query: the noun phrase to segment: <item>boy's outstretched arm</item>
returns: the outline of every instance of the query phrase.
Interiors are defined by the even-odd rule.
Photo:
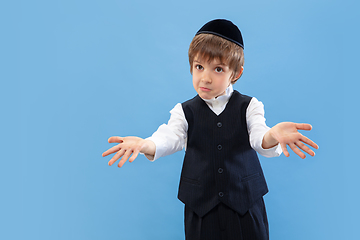
[[[287,145],[298,155],[303,159],[307,156],[300,150],[302,150],[312,156],[316,154],[309,147],[304,144],[306,144],[318,150],[318,145],[308,138],[299,133],[298,130],[310,130],[313,128],[310,124],[287,122],[283,122],[278,124],[273,127],[264,135],[262,145],[263,148],[266,149],[273,147],[280,143],[283,152],[286,157],[290,155],[287,149]]]
[[[119,143],[119,144],[109,149],[102,154],[103,157],[115,153],[115,154],[112,158],[108,163],[109,167],[114,163],[121,158],[118,164],[118,167],[122,167],[125,162],[129,159],[129,163],[135,160],[139,153],[143,153],[147,155],[151,155],[154,156],[156,148],[155,144],[151,140],[147,140],[137,137],[119,137],[115,136],[109,138],[108,141],[110,143]]]

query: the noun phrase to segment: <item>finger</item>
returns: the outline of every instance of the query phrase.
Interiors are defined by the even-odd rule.
[[[120,150],[121,148],[119,143],[118,145],[114,146],[103,153],[102,156],[104,157],[108,155],[116,152]]]
[[[302,135],[300,139],[301,141],[314,148],[317,149],[319,148],[317,144],[305,136]]]
[[[113,136],[114,137],[110,137],[108,140],[109,143],[122,143],[123,141],[123,137]]]
[[[299,130],[310,130],[312,129],[312,125],[304,123],[296,123],[296,128]]]
[[[135,150],[130,158],[129,157],[129,162],[133,162],[137,157],[139,153],[139,150]]]
[[[292,151],[302,158],[302,159],[306,158],[306,155],[302,152],[300,150],[294,143],[290,143],[292,144],[289,144],[289,146],[292,150]]]
[[[130,149],[128,149],[124,154],[118,165],[118,167],[119,167],[121,168],[128,159],[132,153],[132,150]]]
[[[287,145],[285,143],[281,143],[280,145],[285,156],[287,157],[291,156],[290,155],[287,149]]]
[[[308,147],[306,145],[299,141],[300,142],[297,142],[295,143],[297,147],[304,151],[305,152],[312,156],[316,156],[315,155],[314,151],[313,151]]]
[[[124,155],[125,151],[126,150],[122,149],[116,153],[108,163],[109,167],[110,166],[114,163],[120,158]]]

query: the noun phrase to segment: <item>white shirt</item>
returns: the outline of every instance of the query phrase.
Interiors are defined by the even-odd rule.
[[[156,146],[155,156],[145,155],[149,160],[154,161],[159,158],[169,155],[186,148],[188,124],[186,120],[184,112],[180,103],[179,103],[170,111],[171,116],[167,124],[162,124],[152,136],[146,139],[153,141]],[[262,149],[262,141],[265,134],[270,128],[266,125],[264,115],[264,105],[253,96],[248,106],[246,113],[246,118],[250,144],[252,148],[260,154],[266,157],[274,157],[279,156],[282,152],[281,148],[279,144],[273,148],[267,149]],[[232,83],[226,90],[226,94],[209,100],[203,99],[213,112],[218,115],[224,110],[233,92]]]

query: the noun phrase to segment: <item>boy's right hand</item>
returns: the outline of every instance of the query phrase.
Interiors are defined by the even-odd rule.
[[[118,167],[122,167],[125,162],[129,159],[129,163],[130,162],[134,161],[140,152],[150,155],[155,155],[155,145],[152,141],[143,139],[138,137],[120,137],[116,136],[108,138],[108,143],[119,143],[119,144],[109,149],[102,154],[103,157],[115,153],[115,154],[112,158],[108,163],[109,167],[121,158],[118,164]]]

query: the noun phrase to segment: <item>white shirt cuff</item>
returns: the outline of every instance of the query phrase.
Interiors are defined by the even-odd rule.
[[[268,158],[272,157],[276,157],[280,156],[282,152],[281,145],[279,144],[271,148],[265,149],[262,146],[262,141],[264,136],[268,130],[267,130],[263,132],[261,137],[257,138],[256,141],[253,142],[253,148],[260,154],[265,157],[269,157]]]

